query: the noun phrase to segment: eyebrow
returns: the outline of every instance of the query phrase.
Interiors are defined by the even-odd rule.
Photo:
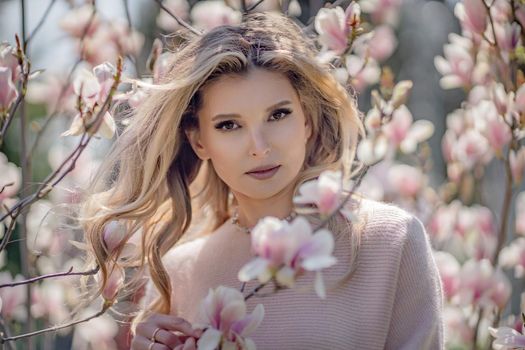
[[[211,121],[214,121],[218,119],[229,118],[238,119],[242,117],[238,114],[232,113],[228,114],[219,114],[213,117]],[[283,100],[267,108],[266,111],[269,112],[274,109],[280,107],[284,105],[291,104],[292,102],[288,100]]]

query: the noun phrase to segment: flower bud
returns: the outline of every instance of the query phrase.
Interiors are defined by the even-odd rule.
[[[18,97],[18,92],[12,80],[12,73],[10,68],[4,67],[0,67],[0,115],[7,113],[8,110],[12,104]]]

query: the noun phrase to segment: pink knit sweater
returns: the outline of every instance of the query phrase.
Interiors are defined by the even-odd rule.
[[[327,291],[327,299],[320,299],[313,290],[305,293],[295,289],[282,290],[268,297],[252,298],[247,301],[248,313],[260,302],[264,305],[265,317],[251,337],[255,342],[258,350],[267,349],[442,349],[444,344],[442,317],[443,298],[441,283],[428,239],[423,226],[418,219],[395,206],[363,199],[361,211],[369,216],[363,233],[357,271],[347,284],[333,292]],[[172,313],[193,323],[197,321],[198,307],[210,288],[222,285],[239,289],[242,283],[237,280],[237,273],[242,266],[251,259],[249,235],[234,228],[228,220],[213,234],[177,246],[165,255],[165,264],[172,278]],[[350,241],[346,235],[340,233],[335,236],[335,248],[334,255],[338,260],[337,264],[323,271],[324,280],[327,286],[344,275],[349,266]],[[296,283],[297,288],[313,286],[315,273],[301,276]],[[245,291],[251,290],[258,284],[255,280],[247,284]],[[267,292],[271,290],[269,285],[260,291]],[[149,290],[148,298],[154,294]]]

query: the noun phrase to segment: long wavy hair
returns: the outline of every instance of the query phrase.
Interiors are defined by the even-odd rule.
[[[159,83],[162,88],[151,90],[149,95],[130,117],[128,126],[117,139],[89,186],[86,198],[81,207],[80,219],[88,246],[88,264],[100,266],[99,295],[105,286],[108,278],[108,262],[147,269],[159,296],[148,305],[147,310],[162,313],[170,313],[171,280],[162,262],[163,255],[184,240],[191,227],[198,227],[200,234],[210,234],[230,217],[234,200],[228,187],[217,174],[209,161],[201,161],[193,151],[184,130],[199,128],[197,114],[202,102],[202,90],[211,82],[226,74],[244,74],[255,67],[284,74],[296,90],[313,132],[307,143],[305,161],[295,183],[294,195],[302,183],[318,177],[325,170],[343,170],[345,181],[355,175],[355,153],[358,140],[363,134],[363,128],[353,95],[331,75],[329,66],[322,65],[316,59],[316,46],[293,21],[281,15],[256,13],[246,16],[241,24],[220,26],[200,36],[188,36],[185,44],[172,54],[168,71]],[[349,279],[355,269],[360,239],[359,232],[339,216],[334,216],[327,227],[333,230],[345,230],[352,241],[351,264],[343,282]],[[104,227],[114,219],[124,224],[127,234],[116,250],[110,251],[106,248],[103,238]],[[126,242],[139,230],[141,235],[140,254],[125,261],[118,258]]]

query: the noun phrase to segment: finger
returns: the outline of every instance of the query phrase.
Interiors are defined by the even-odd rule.
[[[154,343],[153,347],[152,345],[151,347],[152,342],[147,338],[140,335],[136,335],[133,339],[131,346],[131,350],[171,350],[171,348],[163,344],[158,343]]]
[[[192,336],[196,336],[196,332],[192,327],[190,323],[182,318],[170,315],[154,314],[147,320],[155,324],[159,327],[163,329],[174,331],[179,331],[185,334]]]
[[[154,324],[150,323],[145,323],[141,328],[140,334],[145,337],[151,341],[153,341],[164,344],[172,348],[177,345],[183,344],[184,340],[180,340],[178,336],[172,332],[158,327]]]
[[[181,350],[196,350],[195,338],[188,338],[184,344],[183,349]]]

